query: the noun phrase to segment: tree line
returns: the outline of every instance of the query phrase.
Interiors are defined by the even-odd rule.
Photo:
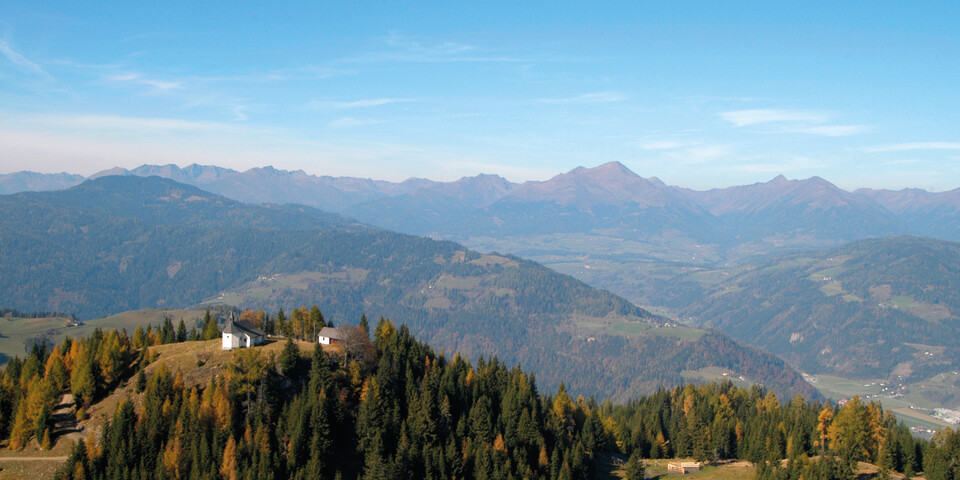
[[[929,442],[912,438],[908,429],[877,404],[854,398],[842,406],[809,402],[799,396],[784,402],[762,387],[738,388],[728,382],[670,388],[620,404],[572,395],[562,384],[555,392],[540,393],[534,377],[493,357],[471,362],[456,354],[451,358],[414,338],[408,329],[381,318],[371,338],[364,320],[351,347],[333,355],[317,346],[305,355],[290,336],[278,356],[256,348],[234,351],[224,372],[204,384],[188,385],[180,371],[170,371],[163,362],[149,369],[148,347],[171,340],[202,338],[212,319],[188,332],[168,320],[128,337],[124,331],[99,331],[84,339],[68,339],[50,349],[38,345],[24,359],[14,358],[0,375],[0,432],[12,449],[22,448],[33,439],[46,448],[56,439],[50,416],[64,392],[73,392],[82,418],[84,409],[136,375],[136,396],[120,402],[110,421],[75,446],[58,478],[280,478],[571,479],[592,478],[600,454],[622,456],[629,479],[643,474],[642,459],[683,457],[706,461],[744,459],[756,464],[758,478],[852,478],[856,461],[876,463],[884,472],[925,473],[929,479],[960,479],[960,436],[948,429]]]

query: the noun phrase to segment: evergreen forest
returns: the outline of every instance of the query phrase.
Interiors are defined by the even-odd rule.
[[[15,358],[0,375],[0,431],[11,449],[19,449],[33,440],[48,448],[55,439],[49,412],[63,393],[72,392],[81,418],[84,410],[124,382],[134,382],[136,394],[119,401],[109,421],[76,444],[58,479],[182,478],[439,479],[592,479],[600,457],[622,459],[628,478],[642,478],[644,458],[692,458],[705,463],[739,458],[756,464],[758,478],[853,478],[857,461],[875,463],[884,473],[925,474],[927,479],[960,479],[960,436],[948,429],[929,441],[918,440],[879,405],[855,398],[841,407],[795,397],[784,401],[762,387],[743,389],[724,382],[676,387],[618,404],[573,394],[562,383],[556,391],[540,392],[534,377],[495,358],[481,358],[473,363],[456,354],[451,358],[414,338],[406,326],[381,319],[371,333],[365,317],[357,327],[343,327],[355,333],[340,349],[325,351],[318,345],[302,353],[293,338],[324,318],[305,309],[294,309],[290,321],[276,322],[288,335],[278,356],[258,348],[234,350],[226,369],[202,382],[186,382],[182,370],[173,371],[149,352],[152,345],[217,338],[211,317],[200,331],[169,323],[128,335],[122,331],[97,332],[86,339],[69,339],[49,349],[38,343],[24,359]],[[145,374],[152,360],[158,364]]]

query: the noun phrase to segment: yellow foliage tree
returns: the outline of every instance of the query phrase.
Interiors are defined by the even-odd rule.
[[[59,354],[59,350],[55,347],[47,361],[44,374],[45,378],[49,378],[56,388],[58,392],[63,390],[68,386],[70,375],[64,362],[63,356]]]
[[[506,449],[502,433],[498,433],[498,434],[493,443],[493,449],[498,452],[505,453]]]
[[[25,397],[17,406],[13,424],[10,431],[9,449],[19,450],[25,447],[37,430],[37,419],[44,407],[50,412],[56,405],[56,397],[57,391],[50,379],[41,379],[36,375],[27,386]],[[38,443],[42,442],[42,438],[37,438]]]
[[[865,407],[858,396],[853,396],[839,411],[827,429],[827,438],[831,450],[837,453],[846,460],[855,461],[861,460],[869,462],[875,459],[882,437],[878,437],[875,422],[880,422],[882,415],[880,407],[873,404]]]
[[[13,426],[12,426],[8,445],[11,450],[21,450],[27,445],[34,430],[34,423],[28,415],[28,410],[25,405],[21,405],[17,410],[14,416]]]
[[[550,462],[545,445],[541,445],[540,452],[538,458],[538,466],[542,469],[546,469],[549,465]]]
[[[572,400],[566,392],[564,384],[561,383],[558,393],[554,399],[551,411],[557,421],[559,426],[564,429],[571,435],[575,429],[576,425],[574,416],[575,412],[575,406]]]
[[[228,440],[224,449],[223,460],[219,472],[224,479],[231,480],[237,480],[238,476],[237,465],[237,445],[232,435]]]
[[[119,380],[119,376],[123,368],[123,353],[121,349],[120,340],[116,330],[112,330],[106,336],[100,348],[99,356],[97,360],[99,365],[102,382],[106,386],[112,386]]]
[[[213,405],[213,409],[215,413],[215,419],[217,427],[222,431],[228,430],[232,422],[233,413],[232,402],[231,402],[225,385],[218,387],[214,395]]]
[[[173,440],[168,441],[163,454],[163,463],[168,475],[173,478],[181,478],[184,462],[183,445],[184,427],[182,422],[179,418],[175,425]]]
[[[818,420],[817,431],[819,435],[819,439],[817,445],[820,448],[821,454],[826,451],[827,447],[828,429],[833,419],[833,410],[828,407],[824,407],[818,415]]]

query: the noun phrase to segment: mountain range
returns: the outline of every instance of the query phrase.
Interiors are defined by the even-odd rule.
[[[733,248],[752,242],[768,243],[773,248],[787,244],[805,245],[814,242],[837,244],[861,238],[906,234],[960,240],[960,189],[937,193],[914,189],[896,191],[860,189],[850,193],[817,176],[804,180],[788,180],[781,175],[765,183],[699,191],[667,185],[658,179],[640,177],[617,161],[590,168],[579,167],[546,180],[516,184],[496,175],[483,174],[446,183],[413,177],[400,183],[351,177],[314,176],[301,171],[286,171],[269,167],[255,168],[242,172],[215,166],[144,165],[131,170],[115,168],[94,174],[89,179],[108,175],[161,176],[247,203],[294,203],[351,216],[367,223],[410,233],[462,238],[495,228],[507,233],[548,233],[569,230],[571,226],[598,228],[644,226],[632,237],[643,238],[658,230],[674,229],[692,238],[722,239],[721,244]],[[19,172],[0,175],[0,194],[61,189],[81,183],[85,178],[79,175]],[[529,222],[549,214],[565,219],[561,222]]]
[[[734,341],[720,333],[675,325],[617,296],[518,257],[474,252],[458,244],[381,230],[344,217],[299,205],[247,205],[167,178],[131,176],[102,176],[62,191],[0,195],[0,305],[24,311],[62,311],[88,318],[139,308],[169,308],[222,303],[275,312],[279,309],[316,304],[334,323],[355,322],[364,314],[406,323],[414,334],[447,350],[471,357],[493,357],[531,369],[551,389],[564,380],[575,391],[623,400],[640,393],[677,384],[708,367],[730,370],[785,394],[802,393],[810,399],[817,393],[780,359]]]

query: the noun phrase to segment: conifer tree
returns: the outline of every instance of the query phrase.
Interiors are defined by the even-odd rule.
[[[280,308],[277,314],[276,325],[276,332],[280,335],[289,337],[290,335],[288,323],[283,308]]]
[[[210,314],[210,310],[207,310],[204,315],[203,326],[201,337],[202,340],[212,340],[220,337],[221,335],[216,318]]]
[[[147,382],[145,373],[143,369],[140,369],[137,375],[135,387],[135,393],[139,394],[139,393],[143,392],[146,387]]]
[[[289,377],[294,373],[299,359],[299,349],[292,338],[288,337],[278,360],[278,364],[280,372],[284,376]]]
[[[181,318],[178,325],[176,333],[176,342],[186,342],[188,333],[183,319]]]
[[[644,480],[645,468],[639,451],[635,451],[629,458],[625,469],[626,471],[625,480]]]
[[[41,406],[35,421],[35,430],[34,435],[36,440],[41,444],[45,436],[49,439],[49,430],[52,425],[52,409],[48,402],[44,402]]]
[[[313,305],[309,312],[309,324],[311,329],[310,333],[312,337],[316,337],[316,335],[323,327],[327,326],[322,313],[317,305]]]
[[[360,328],[369,336],[370,332],[370,329],[367,317],[366,318],[365,312],[363,315],[362,313],[358,326]]]
[[[70,383],[73,396],[78,408],[86,408],[92,403],[97,392],[97,376],[95,371],[96,367],[91,354],[88,348],[82,346],[79,348],[80,354],[76,361],[75,361]]]
[[[132,338],[132,347],[139,350],[148,346],[148,340],[143,329],[141,325],[137,325]]]
[[[160,343],[165,344],[172,343],[176,341],[176,332],[173,326],[172,321],[170,317],[165,317],[161,324],[160,330]]]

